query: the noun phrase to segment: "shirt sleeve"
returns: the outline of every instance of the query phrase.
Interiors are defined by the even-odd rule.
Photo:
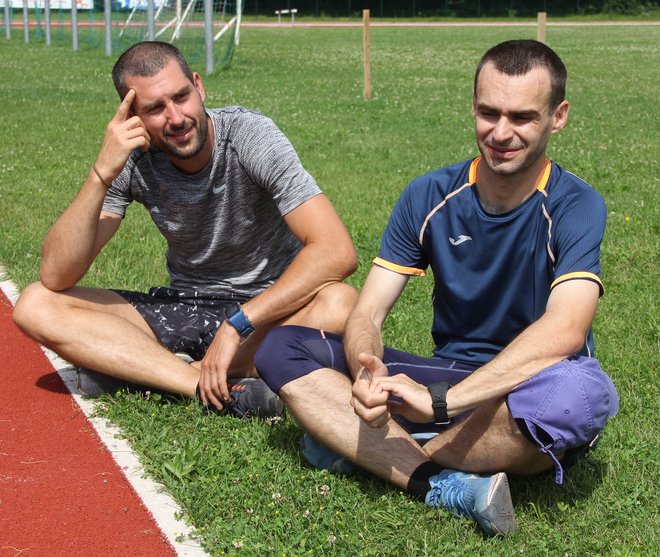
[[[130,185],[132,172],[135,167],[132,157],[131,157],[118,177],[114,179],[107,192],[104,201],[102,209],[105,211],[112,212],[124,217],[128,206],[133,200]]]
[[[413,200],[414,196],[415,182],[413,182],[403,192],[395,205],[381,239],[381,244],[378,256],[374,261],[375,264],[406,275],[426,275],[425,270],[428,266],[428,261],[418,237],[421,224],[415,214]]]
[[[564,209],[557,220],[554,230],[555,273],[551,288],[568,280],[591,280],[598,283],[602,295],[603,291],[600,263],[600,248],[605,229],[607,214],[605,203],[601,196],[593,188],[588,187],[578,193],[574,194],[563,200]]]
[[[257,113],[245,112],[242,117],[239,131],[232,139],[232,146],[238,150],[241,163],[253,180],[267,190],[275,202],[281,214],[285,215],[306,201],[322,192],[313,177],[304,169],[294,148],[281,130],[275,125],[271,119]]]

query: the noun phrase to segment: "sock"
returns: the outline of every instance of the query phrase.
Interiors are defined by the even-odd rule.
[[[433,461],[428,461],[420,465],[412,474],[408,482],[407,488],[407,492],[416,497],[422,500],[424,500],[431,487],[429,480],[431,477],[438,474],[444,469]]]

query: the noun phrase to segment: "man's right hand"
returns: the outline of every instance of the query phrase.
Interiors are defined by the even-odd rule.
[[[391,419],[387,403],[389,393],[378,386],[374,378],[381,377],[387,377],[388,373],[387,368],[379,358],[372,354],[361,352],[357,358],[362,367],[358,373],[352,389],[352,396],[351,403],[356,414],[372,428],[381,428]]]
[[[131,153],[136,149],[148,150],[150,146],[150,136],[143,122],[138,116],[132,115],[131,108],[136,96],[135,90],[131,89],[126,95],[117,110],[114,116],[107,126],[106,132],[100,152],[95,164],[96,169],[107,184],[111,183],[119,174],[124,167]]]

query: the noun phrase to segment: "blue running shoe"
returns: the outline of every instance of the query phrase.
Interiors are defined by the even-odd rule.
[[[308,463],[314,467],[320,469],[324,469],[333,474],[350,474],[355,471],[355,467],[351,461],[342,457],[319,442],[309,434],[305,433],[301,440],[301,449]]]
[[[501,472],[490,476],[480,476],[449,469],[447,469],[429,479],[432,489],[426,494],[425,504],[436,508],[441,507],[459,517],[466,516],[474,519],[488,536],[509,534],[515,530],[515,517],[506,474]]]

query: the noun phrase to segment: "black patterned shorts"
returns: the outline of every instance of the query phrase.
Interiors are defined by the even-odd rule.
[[[213,294],[162,287],[154,287],[147,293],[122,290],[114,290],[134,307],[146,321],[162,344],[171,352],[185,352],[195,360],[202,360],[219,327],[224,319],[224,313],[227,306],[234,302],[246,302],[247,298],[223,294]]]

